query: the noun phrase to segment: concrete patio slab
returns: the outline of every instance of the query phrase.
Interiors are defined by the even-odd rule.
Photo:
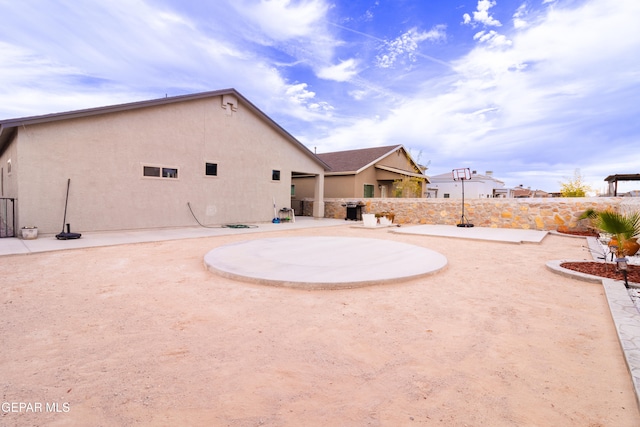
[[[468,239],[503,242],[518,243],[540,243],[548,233],[547,231],[482,227],[460,227],[448,225],[418,225],[393,229],[393,233],[424,235],[463,238]]]
[[[385,240],[364,238],[318,237],[294,237],[292,238],[272,238],[238,242],[216,248],[205,255],[204,262],[209,270],[230,278],[271,285],[309,289],[327,289],[350,288],[393,282],[434,273],[447,265],[446,257],[432,250],[413,245]]]
[[[57,240],[54,235],[45,235],[33,240],[25,240],[17,238],[0,238],[0,256],[7,255],[24,254],[62,250],[109,246],[125,244],[209,237],[228,235],[247,234],[271,231],[279,231],[321,227],[328,227],[344,225],[344,221],[333,219],[317,219],[309,217],[298,217],[295,222],[274,224],[270,222],[266,223],[248,224],[246,228],[231,228],[222,226],[200,227],[189,227],[162,229],[128,230],[105,232],[92,232],[82,233],[82,238],[71,240]]]

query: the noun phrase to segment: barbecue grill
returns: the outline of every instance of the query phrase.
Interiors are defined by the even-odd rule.
[[[345,220],[349,220],[360,221],[362,220],[362,207],[366,205],[361,202],[346,202],[348,203],[341,205],[346,207],[346,215]]]

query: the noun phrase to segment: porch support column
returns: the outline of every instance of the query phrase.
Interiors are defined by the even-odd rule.
[[[324,174],[318,174],[315,178],[314,194],[313,215],[314,218],[323,218],[325,209],[324,202]]]

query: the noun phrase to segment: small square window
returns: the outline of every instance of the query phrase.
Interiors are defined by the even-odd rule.
[[[277,181],[281,180],[280,179],[280,171],[278,170],[272,170],[272,180]]]
[[[205,170],[205,174],[208,176],[217,176],[217,164],[215,163],[206,163]]]
[[[443,197],[446,198],[450,198],[450,194],[448,193],[444,193]]]

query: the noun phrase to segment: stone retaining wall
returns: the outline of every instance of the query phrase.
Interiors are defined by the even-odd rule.
[[[531,229],[542,230],[555,230],[559,227],[583,228],[586,224],[578,218],[586,209],[591,208],[598,210],[609,209],[620,211],[640,210],[640,198],[599,197],[595,198],[540,198],[506,199],[477,199],[465,200],[465,218],[475,226],[484,227]],[[365,203],[362,213],[378,213],[387,212],[395,214],[394,223],[403,224],[437,224],[454,225],[461,222],[461,199],[426,199],[372,198],[358,200]],[[346,208],[342,205],[349,201],[359,201],[352,199],[325,199],[325,218],[345,218]],[[304,215],[312,215],[313,200],[309,199],[304,202]]]

